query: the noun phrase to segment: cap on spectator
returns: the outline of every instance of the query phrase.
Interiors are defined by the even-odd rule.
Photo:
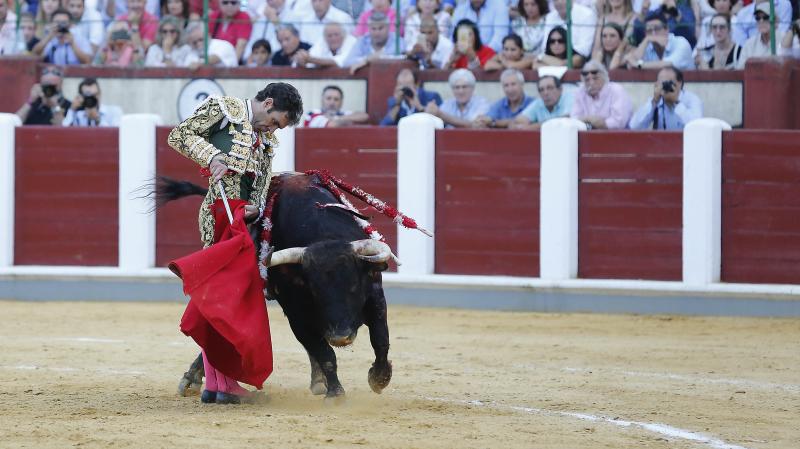
[[[769,17],[771,16],[770,11],[770,7],[769,2],[763,2],[757,4],[754,11],[754,15],[758,13],[759,12],[761,12],[765,14]]]

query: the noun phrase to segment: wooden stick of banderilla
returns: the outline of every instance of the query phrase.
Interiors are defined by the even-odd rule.
[[[226,195],[224,191],[224,188],[221,180],[218,180],[218,185],[220,193],[221,198],[225,207],[229,221],[232,226],[233,223],[233,219],[232,212],[229,205]]]

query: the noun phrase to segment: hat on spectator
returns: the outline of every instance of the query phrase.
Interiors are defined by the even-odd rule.
[[[770,7],[769,2],[763,2],[757,4],[754,11],[754,15],[758,13],[759,12],[761,12],[767,15],[768,17],[771,16],[770,11]]]

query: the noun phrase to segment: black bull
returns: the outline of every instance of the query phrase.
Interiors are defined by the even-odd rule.
[[[365,239],[365,234],[348,211],[335,207],[319,207],[324,204],[339,203],[332,193],[321,187],[316,177],[298,174],[283,174],[272,181],[271,192],[278,195],[272,210],[273,227],[271,243],[274,248],[268,275],[268,298],[277,300],[287,317],[293,333],[308,353],[311,366],[311,392],[329,397],[343,396],[345,392],[338,378],[336,356],[331,346],[345,346],[352,343],[360,326],[366,323],[376,359],[368,372],[368,382],[374,392],[379,393],[389,384],[392,373],[391,363],[388,359],[389,341],[386,301],[382,286],[381,272],[385,270],[390,253],[387,245]],[[160,204],[189,195],[205,195],[206,189],[189,183],[162,178],[157,192]],[[200,387],[202,376],[202,362],[198,356],[178,386],[181,395]],[[259,221],[253,227],[254,231],[262,229]]]

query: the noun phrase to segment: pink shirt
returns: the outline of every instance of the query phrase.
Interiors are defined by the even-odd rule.
[[[224,40],[230,43],[235,47],[239,38],[249,41],[252,31],[252,23],[250,17],[246,12],[240,11],[234,17],[228,24],[227,27],[223,25],[221,11],[214,11],[209,14],[209,32],[211,37],[217,39]]]
[[[139,26],[139,33],[141,38],[150,42],[154,42],[155,40],[159,25],[159,19],[146,11],[145,11],[142,16]],[[118,17],[117,20],[124,21],[130,26],[133,26],[128,20],[129,12]]]
[[[586,87],[581,87],[575,94],[573,108],[570,115],[573,118],[577,118],[589,116],[599,116],[605,118],[607,128],[612,129],[623,129],[627,127],[627,124],[632,114],[632,104],[629,96],[622,86],[613,82],[608,82],[603,87],[596,98],[591,97],[587,92]]]
[[[372,14],[375,10],[371,9],[362,13],[359,18],[358,23],[353,33],[354,36],[359,37],[367,34],[369,30],[368,25],[368,21]],[[395,31],[395,26],[396,18],[394,9],[390,8],[386,13],[390,26],[390,31],[393,32]]]

